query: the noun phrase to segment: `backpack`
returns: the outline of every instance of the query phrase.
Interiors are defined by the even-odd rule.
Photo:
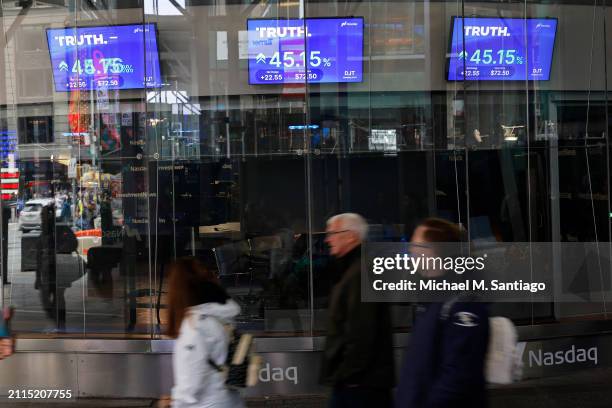
[[[520,354],[517,345],[517,333],[516,328],[512,321],[505,317],[498,316],[489,318],[490,333],[485,365],[485,377],[488,382],[494,384],[509,384],[520,379],[522,372],[522,363]]]
[[[212,359],[208,358],[208,363],[219,372],[224,373],[226,378],[225,383],[226,387],[234,390],[253,386],[257,384],[259,372],[261,365],[262,358],[252,352],[253,344],[253,334],[239,334],[233,326],[219,321],[223,326],[230,338],[226,363],[221,366],[217,365]]]
[[[522,365],[521,356],[518,350],[517,343],[518,337],[516,328],[512,321],[506,317],[497,316],[489,318],[489,337],[484,369],[486,382],[493,384],[510,384],[520,379],[522,372]],[[445,302],[441,308],[440,317],[444,321],[448,319],[451,310],[455,303],[459,301],[469,301],[471,297],[464,295],[459,295]]]

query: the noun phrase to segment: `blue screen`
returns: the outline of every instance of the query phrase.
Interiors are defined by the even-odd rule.
[[[557,19],[471,18],[462,18],[456,17],[453,21],[452,34],[448,74],[448,80],[549,80],[556,31]],[[465,47],[462,46],[465,37]]]
[[[56,91],[61,92],[76,90],[96,90],[153,88],[161,86],[161,80],[155,24],[138,24],[132,25],[47,29],[47,37]]]
[[[255,20],[248,20],[249,84],[318,83],[361,82],[363,73],[363,18],[323,18],[325,19]]]

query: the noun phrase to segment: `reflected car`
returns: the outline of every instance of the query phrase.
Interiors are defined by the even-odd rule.
[[[19,215],[18,226],[21,231],[27,231],[39,229],[41,228],[41,216],[42,208],[46,206],[55,206],[55,199],[33,199],[27,201]],[[57,211],[55,211],[57,218]]]

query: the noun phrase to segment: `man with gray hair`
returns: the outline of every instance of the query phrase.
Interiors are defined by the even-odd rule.
[[[327,334],[322,364],[322,382],[333,387],[329,404],[329,408],[391,407],[391,391],[394,386],[394,364],[392,350],[391,323],[387,303],[365,303],[361,301],[361,244],[367,238],[368,226],[364,218],[355,213],[343,213],[330,218],[327,223],[326,242],[342,273],[340,280],[332,289],[328,314]]]

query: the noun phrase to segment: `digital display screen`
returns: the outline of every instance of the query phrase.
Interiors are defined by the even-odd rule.
[[[128,25],[47,29],[47,38],[51,59],[55,88],[56,92],[65,92],[75,90],[100,90],[153,88],[162,86],[155,24]]]
[[[314,18],[305,20],[299,19],[280,20],[260,19],[248,20],[249,84],[318,83],[362,82],[363,73],[363,18]]]
[[[542,80],[549,80],[557,23],[557,19],[486,18],[482,17],[468,18],[455,17],[453,20],[448,73],[448,80]]]

